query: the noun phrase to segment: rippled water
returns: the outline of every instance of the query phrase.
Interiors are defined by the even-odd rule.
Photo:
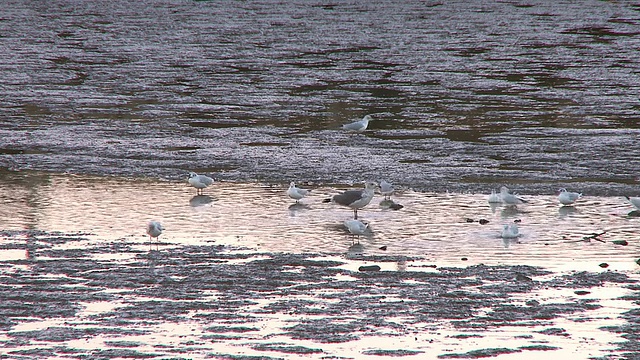
[[[180,179],[188,169],[215,173],[224,180],[287,183],[290,179],[341,184],[382,177],[422,191],[484,191],[487,183],[527,184],[529,194],[550,194],[561,185],[573,184],[591,195],[637,194],[639,64],[639,7],[631,2],[573,1],[527,3],[509,2],[340,1],[335,3],[230,1],[184,1],[120,2],[49,1],[45,2],[5,1],[0,19],[0,56],[3,75],[0,84],[3,114],[0,118],[0,165],[9,168]],[[343,134],[338,125],[370,113],[376,119],[364,135]]]
[[[369,223],[372,232],[359,238],[352,237],[342,223],[353,216],[351,209],[321,202],[340,190],[318,186],[298,204],[287,197],[285,186],[218,182],[200,196],[185,182],[160,182],[148,180],[38,174],[13,174],[5,175],[0,194],[4,194],[0,212],[3,228],[9,230],[32,229],[63,232],[74,231],[94,234],[98,241],[138,240],[142,248],[147,247],[146,223],[150,220],[160,220],[166,229],[160,238],[162,248],[180,245],[217,244],[246,247],[254,251],[281,252],[361,253],[366,254],[420,256],[439,265],[448,264],[461,265],[481,263],[496,264],[502,263],[535,265],[560,270],[597,270],[600,263],[607,262],[616,270],[634,270],[638,249],[638,218],[627,216],[634,208],[622,197],[584,197],[573,207],[561,207],[554,196],[531,196],[528,203],[514,208],[490,205],[485,194],[399,192],[393,199],[405,207],[396,211],[384,207],[382,195],[376,196],[370,205],[359,212],[360,218]],[[518,219],[521,236],[513,241],[500,238],[501,227]],[[606,242],[582,241],[586,236],[607,232],[598,238]],[[626,241],[628,246],[616,245],[611,241]],[[490,220],[485,226],[478,223],[480,219]]]
[[[339,1],[330,3],[299,1],[50,1],[4,0],[0,20],[0,163],[0,181],[0,227],[4,230],[27,229],[89,234],[86,241],[58,244],[52,250],[87,246],[98,267],[110,263],[127,280],[127,265],[138,252],[101,251],[101,245],[135,244],[143,254],[149,248],[143,228],[149,219],[161,220],[166,228],[159,245],[162,254],[196,244],[237,246],[255,254],[317,252],[346,261],[344,267],[354,271],[370,262],[351,260],[353,254],[417,257],[421,260],[380,263],[384,270],[432,271],[431,265],[528,264],[563,272],[580,270],[637,276],[637,219],[628,215],[632,208],[621,195],[638,195],[639,172],[640,6],[626,1],[489,2],[435,1]],[[548,340],[563,347],[554,356],[601,356],[619,337],[597,327],[622,322],[620,314],[634,305],[619,298],[629,290],[609,284],[590,289],[602,308],[591,312],[588,321],[559,316],[553,321],[574,336],[535,335],[523,341],[521,329],[505,327],[483,332],[483,339],[462,340],[448,322],[419,325],[421,336],[382,337],[391,348],[415,348],[441,354],[504,345],[516,347]],[[393,198],[405,207],[397,211],[380,208],[380,195],[360,213],[374,231],[356,244],[341,224],[352,212],[321,200],[363,180],[385,178],[403,189]],[[198,334],[184,335],[207,325],[190,323],[178,329],[174,322],[158,321],[152,334],[133,347],[152,352],[167,343],[202,341]],[[0,254],[7,279],[30,269],[18,259],[33,256],[20,237],[5,237]],[[485,194],[505,183],[532,201],[516,210],[489,207]],[[285,313],[264,316],[276,293],[246,312],[260,314],[261,335],[270,335],[291,320]],[[326,352],[365,359],[363,349],[377,348],[380,333],[346,344],[322,345]],[[138,294],[122,300],[72,304],[94,315],[150,299]],[[188,171],[208,173],[221,180],[201,198],[184,183]],[[214,349],[238,355],[274,354],[247,347],[247,338],[222,342],[198,353],[202,358]],[[524,294],[544,302],[576,302],[572,289],[553,289]],[[311,196],[293,208],[284,186],[292,179],[314,189]],[[561,186],[586,195],[574,208],[560,208],[552,194]],[[12,331],[67,325],[66,319],[25,318]],[[370,113],[375,119],[362,135],[342,132],[339,125]],[[503,224],[521,219],[519,241],[504,242],[498,235]],[[114,345],[101,336],[66,342],[66,346],[83,349]],[[23,343],[11,343],[17,352],[38,350],[38,343]],[[538,351],[501,355],[501,359],[539,357]],[[607,231],[599,241],[581,241],[589,235]],[[316,346],[311,342],[275,337],[283,342]],[[3,332],[0,341],[12,341],[16,336]],[[38,253],[37,265],[51,260]]]

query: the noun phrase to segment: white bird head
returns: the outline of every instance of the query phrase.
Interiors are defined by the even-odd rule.
[[[193,178],[198,176],[198,174],[194,172],[190,172],[189,174],[189,178]]]

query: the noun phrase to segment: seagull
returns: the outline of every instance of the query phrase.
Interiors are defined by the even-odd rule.
[[[511,194],[506,186],[502,186],[500,190],[500,196],[502,200],[503,203],[509,205],[516,205],[521,203],[525,203],[529,202],[520,197],[515,194]]]
[[[150,221],[147,226],[147,233],[150,237],[150,242],[149,244],[151,249],[152,239],[154,238],[158,239],[164,229],[160,222],[156,221]],[[156,245],[158,246],[157,242]]]
[[[389,200],[391,196],[394,192],[395,191],[392,185],[384,180],[380,180],[380,191],[383,196],[384,196],[385,200]]]
[[[501,233],[501,237],[504,238],[515,238],[519,237],[519,230],[517,224],[513,223],[511,224],[505,224]]]
[[[640,210],[640,197],[633,197],[625,196],[625,197],[636,209]]]
[[[354,220],[348,220],[344,221],[344,224],[352,235],[363,235],[366,231],[369,225],[362,222],[363,221],[352,219]]]
[[[489,196],[488,198],[488,202],[491,204],[500,203],[502,202],[502,200],[499,193],[498,195],[495,191],[496,190],[492,190],[492,192]]]
[[[345,130],[353,131],[357,132],[361,132],[367,129],[369,121],[373,120],[371,116],[369,115],[365,115],[362,120],[357,121],[342,125],[342,128]]]
[[[364,235],[369,225],[364,223],[359,220],[352,219],[354,220],[348,220],[344,221],[344,224],[347,228],[350,233],[359,237],[360,235]]]
[[[309,194],[310,190],[296,187],[294,182],[292,181],[287,191],[287,195],[291,198],[296,200],[296,203],[298,203],[300,199],[304,197]]]
[[[326,199],[322,202],[333,202],[339,205],[350,207],[354,210],[354,219],[357,219],[357,210],[362,208],[369,204],[374,196],[374,191],[377,186],[378,185],[374,182],[369,181],[365,183],[365,188],[357,190],[348,190],[340,194],[334,196],[330,199]]]
[[[582,193],[571,192],[567,191],[565,188],[563,188],[559,189],[558,201],[563,205],[570,205],[574,203],[577,200],[582,197]]]
[[[202,195],[202,190],[207,187],[213,183],[213,179],[207,176],[203,175],[199,175],[194,172],[190,172],[189,178],[188,180],[189,184],[197,189],[197,195]]]

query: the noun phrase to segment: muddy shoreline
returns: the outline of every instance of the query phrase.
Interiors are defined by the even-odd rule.
[[[52,234],[44,232],[4,231],[0,250],[23,249],[28,258],[1,262],[2,342],[6,357],[120,358],[154,358],[161,357],[235,359],[273,359],[300,354],[347,358],[335,353],[334,345],[354,343],[360,356],[418,356],[427,352],[435,357],[430,341],[437,343],[443,339],[435,334],[440,327],[453,329],[452,339],[459,339],[461,352],[451,348],[438,352],[437,358],[473,358],[492,357],[502,354],[543,351],[552,354],[565,346],[552,340],[573,337],[572,330],[554,325],[558,319],[566,318],[577,324],[598,321],[592,313],[602,307],[598,298],[590,295],[599,288],[620,287],[630,290],[623,300],[637,304],[640,296],[637,277],[617,272],[577,272],[558,274],[535,266],[477,265],[463,267],[417,266],[421,261],[419,257],[334,254],[262,253],[220,245],[200,246],[161,246],[160,251],[140,249],[140,242],[123,239],[113,242],[95,242],[95,246],[73,246],[86,243],[87,238],[80,234]],[[601,355],[592,358],[635,358],[638,350],[636,310],[620,314],[625,324],[602,328],[625,339],[598,349]],[[465,344],[465,339],[482,339],[486,333],[504,328],[521,328],[516,337],[522,345],[516,347],[478,348]],[[182,341],[161,346],[155,343],[159,324],[187,323],[191,330],[181,336]],[[415,337],[402,348],[369,348],[356,345],[364,338]],[[402,263],[398,270],[365,272],[343,269],[344,265],[353,262],[372,264]],[[573,291],[572,297],[560,302],[545,302],[532,294],[541,291]],[[221,344],[233,343],[261,354],[257,357],[218,350]],[[93,303],[112,303],[118,305],[92,314],[84,310]],[[79,339],[90,344],[95,340],[103,345],[94,349],[69,346]],[[584,348],[599,347],[599,338],[581,340]],[[41,322],[34,330],[16,330]],[[275,327],[266,326],[275,318],[281,319]],[[115,259],[105,260],[105,255],[112,255]]]

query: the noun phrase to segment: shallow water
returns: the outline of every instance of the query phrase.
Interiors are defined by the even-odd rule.
[[[572,269],[596,270],[598,264],[605,261],[618,270],[636,269],[635,258],[638,252],[638,219],[628,215],[635,209],[622,197],[584,197],[571,207],[561,207],[554,196],[528,196],[529,203],[520,205],[516,208],[488,204],[487,194],[423,193],[407,190],[394,195],[393,200],[405,207],[397,211],[385,207],[383,196],[377,195],[369,206],[359,211],[359,218],[368,223],[372,231],[358,238],[350,235],[342,223],[354,215],[350,209],[322,201],[347,188],[318,187],[298,203],[286,197],[286,187],[273,185],[217,182],[198,197],[186,181],[176,182],[84,176],[55,175],[44,173],[12,173],[5,176],[0,189],[3,196],[0,212],[5,230],[33,229],[60,232],[77,231],[93,234],[97,239],[115,241],[122,239],[139,241],[141,247],[146,246],[146,221],[159,220],[167,230],[160,238],[162,246],[220,244],[245,247],[257,251],[298,253],[303,252],[384,254],[389,255],[423,256],[440,264],[464,265],[460,258],[468,258],[469,263],[512,264],[526,264],[561,270]],[[500,237],[502,226],[517,220],[521,235],[518,239],[507,240]],[[585,237],[602,232],[601,241],[582,241]],[[612,244],[613,240],[629,242],[628,246]],[[480,219],[489,220],[484,226],[479,223]]]
[[[0,135],[0,165],[7,168],[177,179],[192,170],[212,172],[222,179],[244,182],[286,183],[291,180],[344,184],[382,178],[421,191],[484,192],[489,183],[527,184],[524,194],[551,194],[561,186],[574,187],[591,195],[637,195],[640,65],[636,50],[640,43],[638,6],[630,2],[572,1],[529,3],[343,1],[330,4],[312,4],[305,1],[274,2],[198,1],[107,2],[53,1],[42,4],[19,0],[5,2],[0,20],[0,57],[2,61]],[[375,120],[364,135],[343,134],[338,125],[371,113]]]
[[[392,199],[405,207],[399,210],[380,208],[380,194],[358,214],[371,225],[372,233],[357,239],[348,234],[341,222],[352,217],[352,210],[321,202],[339,189],[319,186],[298,205],[286,196],[286,187],[253,183],[216,182],[200,196],[185,182],[29,172],[4,172],[0,184],[0,219],[4,230],[0,250],[0,297],[6,301],[9,325],[0,336],[9,356],[30,355],[66,358],[73,353],[107,357],[164,357],[177,353],[190,358],[257,356],[293,359],[303,356],[319,359],[329,355],[371,360],[386,354],[422,359],[425,353],[457,358],[474,351],[498,351],[490,357],[527,359],[539,356],[539,351],[551,351],[554,356],[594,357],[622,353],[611,346],[623,339],[603,328],[624,329],[623,313],[633,310],[633,291],[625,286],[637,282],[637,218],[628,216],[633,207],[620,197],[585,197],[572,208],[561,208],[552,196],[532,196],[516,210],[489,206],[486,194],[398,192]],[[152,218],[161,221],[166,228],[158,244],[149,244],[144,225]],[[504,242],[499,235],[502,225],[518,219],[522,235],[517,241]],[[381,265],[380,276],[358,273],[360,265]],[[40,296],[43,301],[66,305],[37,310]],[[585,236],[606,231],[600,241],[582,241]],[[474,304],[468,313],[452,315],[468,304]],[[513,280],[519,273],[530,280]],[[460,273],[447,281],[439,277]],[[627,240],[627,246],[612,243]]]
[[[514,358],[615,356],[640,349],[633,337],[635,326],[638,224],[622,195],[638,195],[640,61],[638,57],[640,8],[631,2],[573,1],[529,3],[505,2],[343,1],[316,5],[305,1],[181,1],[110,2],[5,0],[0,18],[0,213],[1,343],[0,354],[22,358],[137,357],[239,358],[243,356],[377,359],[388,354],[417,358],[453,355],[506,346],[510,350],[486,356]],[[341,224],[352,211],[321,202],[330,195],[368,179],[388,179],[401,189],[394,199],[405,207],[397,211],[381,208],[379,195],[360,214],[374,231],[354,240]],[[485,195],[504,183],[532,201],[515,210],[488,206]],[[184,183],[188,171],[206,172],[221,180],[201,198]],[[586,194],[574,208],[561,208],[552,195],[560,186]],[[286,184],[293,179],[314,190],[298,207],[284,194]],[[161,220],[167,229],[150,252],[144,226],[151,219]],[[363,134],[344,133],[339,126],[369,113],[375,119]],[[502,225],[520,219],[521,238],[506,243],[498,236]],[[359,265],[381,265],[378,275],[358,273]],[[533,282],[514,281],[512,272],[534,278]],[[550,274],[518,266],[524,264],[554,271]],[[583,238],[602,231],[601,242]],[[464,268],[455,276],[443,266]],[[574,289],[587,289],[591,294],[577,295]]]

